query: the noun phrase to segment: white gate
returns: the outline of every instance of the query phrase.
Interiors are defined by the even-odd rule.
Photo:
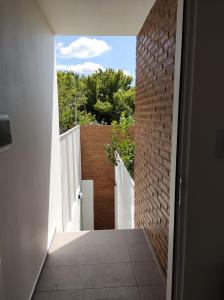
[[[118,161],[117,165],[115,167],[115,184],[116,182],[115,191],[115,228],[118,229],[130,229],[134,228],[134,182],[119,155],[117,155]]]
[[[60,136],[61,162],[61,172],[62,194],[62,211],[63,231],[77,231],[81,230],[81,198],[80,200],[81,192],[81,160],[80,137],[80,126],[77,126],[61,135]]]

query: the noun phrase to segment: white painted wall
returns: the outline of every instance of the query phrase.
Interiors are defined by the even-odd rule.
[[[61,166],[61,177],[62,199],[62,222],[63,231],[77,231],[81,230],[81,211],[80,200],[79,196],[81,192],[81,156],[80,133],[80,126],[77,126],[60,135],[60,144]]]
[[[91,0],[38,0],[38,1],[52,28],[57,35],[133,35],[137,35],[141,28],[150,10],[154,4],[155,0]]]
[[[0,255],[2,262],[3,289],[5,296],[5,300],[24,300],[29,299],[42,263],[45,257],[48,245],[56,226],[55,216],[60,213],[56,204],[60,199],[60,157],[58,131],[57,102],[55,89],[54,66],[54,38],[48,26],[46,21],[34,0],[1,1],[0,20],[0,112],[10,114],[13,143],[10,149],[0,154]]]
[[[82,180],[82,198],[81,202],[82,220],[82,230],[94,230],[94,189],[93,180]]]
[[[134,195],[134,181],[130,175],[121,158],[117,154],[117,164],[115,167],[115,185],[116,183],[115,190],[115,229],[130,229],[134,228],[134,216],[135,212]]]

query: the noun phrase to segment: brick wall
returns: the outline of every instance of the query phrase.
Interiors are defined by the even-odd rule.
[[[137,83],[136,116],[136,146],[135,169],[136,212],[135,217],[136,226],[145,228],[153,246],[164,272],[166,273],[167,263],[168,241],[169,197],[171,146],[172,118],[174,81],[173,83],[174,73],[175,40],[176,24],[176,9],[177,5],[176,0],[157,0],[149,14],[137,38]]]
[[[88,180],[94,180],[94,225],[95,229],[114,229],[114,167],[107,159],[105,155],[104,148],[104,144],[111,143],[112,131],[112,127],[108,125],[97,126],[81,126],[81,146],[82,168],[82,179]]]

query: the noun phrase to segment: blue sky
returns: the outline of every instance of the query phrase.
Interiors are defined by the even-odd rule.
[[[95,71],[100,67],[104,69],[108,68],[121,69],[134,77],[135,75],[135,67],[136,37],[100,36],[87,36],[83,37],[79,36],[56,36],[56,51],[57,55],[56,59],[57,63],[57,69],[64,70],[72,70],[75,72],[82,74],[90,74]]]

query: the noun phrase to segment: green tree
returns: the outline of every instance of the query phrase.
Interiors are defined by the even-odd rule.
[[[87,99],[85,89],[85,85],[83,76],[81,76],[72,72],[65,72],[59,71],[57,74],[58,88],[59,110],[59,114],[60,132],[62,133],[73,127],[75,124],[76,114],[78,123],[83,124],[88,124],[95,121],[95,117],[91,113],[86,111],[86,107]]]
[[[111,124],[113,120],[119,121],[122,112],[124,112],[126,116],[133,115],[135,106],[135,89],[132,85],[133,78],[131,76],[127,75],[121,70],[116,71],[112,69],[108,69],[104,71],[100,70],[91,75],[86,78],[86,86],[87,106],[87,110],[95,115],[96,119],[99,123],[103,121],[107,123],[107,124]]]
[[[119,154],[127,169],[132,177],[134,176],[134,162],[135,144],[133,140],[133,138],[130,134],[130,127],[134,125],[134,120],[132,116],[125,117],[125,113],[122,113],[119,122],[115,121],[112,122],[112,125],[113,131],[111,144],[105,144],[104,146],[106,155],[110,162],[111,162],[116,165],[117,163],[117,158],[116,153],[118,153]]]
[[[58,91],[59,103],[60,125],[60,131],[64,132],[74,126],[76,118],[77,118],[79,124],[104,123],[111,124],[114,120],[119,121],[122,113],[123,113],[125,117],[132,116],[134,112],[135,104],[135,89],[132,85],[133,78],[127,75],[121,70],[116,71],[112,69],[107,69],[106,71],[100,70],[88,76],[81,76],[72,72],[66,72],[58,71]]]

